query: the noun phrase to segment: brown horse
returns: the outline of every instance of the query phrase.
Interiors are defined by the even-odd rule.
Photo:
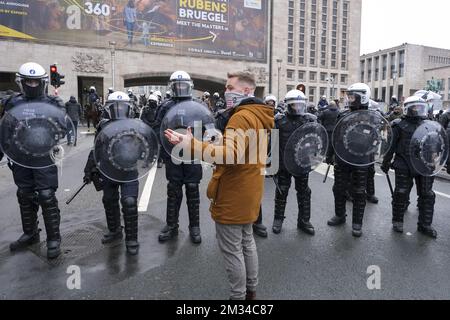
[[[92,120],[92,122],[94,129],[96,128],[100,120],[101,112],[101,106],[99,102],[95,102],[97,103],[87,104],[85,106],[85,111],[84,109],[85,118],[87,122],[88,131],[90,131],[90,124]]]

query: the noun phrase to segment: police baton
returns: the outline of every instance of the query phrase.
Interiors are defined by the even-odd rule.
[[[388,183],[391,193],[392,197],[394,196],[394,192],[392,184],[390,178],[389,173],[386,173],[386,176]]]
[[[323,183],[326,183],[329,173],[330,169],[332,165],[330,164],[329,164],[324,178]]]
[[[89,184],[85,183],[69,198],[70,199],[66,201],[66,205],[69,205],[78,195],[78,194]]]

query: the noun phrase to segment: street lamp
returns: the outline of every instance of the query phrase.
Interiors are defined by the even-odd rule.
[[[114,41],[109,41],[109,44],[111,48],[111,64],[112,82],[112,87],[115,91],[115,50],[116,42]]]
[[[280,79],[281,65],[283,60],[281,59],[277,59],[276,61],[278,65],[278,88],[277,93],[278,91],[277,96],[279,100],[280,98]]]

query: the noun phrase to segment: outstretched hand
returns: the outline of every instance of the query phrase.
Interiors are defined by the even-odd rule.
[[[190,144],[193,137],[192,133],[191,128],[187,128],[187,134],[182,134],[175,131],[171,129],[167,129],[164,133],[166,138],[171,144],[176,145],[177,145],[181,143],[187,144],[185,145]]]

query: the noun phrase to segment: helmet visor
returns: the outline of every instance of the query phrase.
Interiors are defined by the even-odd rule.
[[[297,101],[293,102],[288,102],[288,105],[289,113],[293,115],[301,115],[306,113],[307,111],[307,106],[306,101]]]
[[[132,109],[129,103],[123,102],[112,102],[108,105],[107,105],[106,109],[109,115],[109,118],[113,120],[119,119],[123,119],[132,118]]]
[[[192,95],[192,91],[193,87],[191,81],[175,81],[170,83],[170,87],[175,98],[176,97],[191,97]]]
[[[428,104],[424,102],[415,102],[417,103],[412,103],[407,105],[406,108],[406,115],[412,117],[427,117],[428,115]]]

